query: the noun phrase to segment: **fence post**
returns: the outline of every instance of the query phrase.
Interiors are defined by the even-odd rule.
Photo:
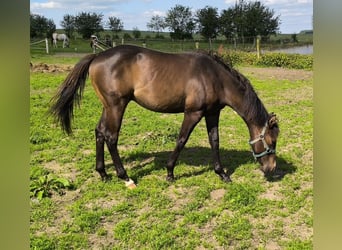
[[[259,34],[257,37],[256,50],[257,48],[257,58],[259,61],[260,57],[260,43],[261,37]]]
[[[45,38],[46,48],[46,53],[49,54],[49,47],[48,40],[49,39]]]

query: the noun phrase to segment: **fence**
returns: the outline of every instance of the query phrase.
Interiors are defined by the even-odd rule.
[[[46,38],[43,40],[42,40],[30,43],[31,49],[41,50],[45,50],[48,55],[49,53],[49,46],[48,39]],[[44,46],[42,46],[42,43],[44,43]]]

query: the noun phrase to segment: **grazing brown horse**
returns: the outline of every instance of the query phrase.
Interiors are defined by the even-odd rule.
[[[204,117],[205,119],[214,162],[214,171],[226,182],[231,181],[229,176],[222,167],[219,154],[219,138],[218,129],[220,110],[228,105],[237,112],[247,125],[250,135],[250,143],[254,156],[261,165],[261,169],[266,175],[274,171],[276,166],[276,142],[279,131],[276,117],[273,113],[269,114],[253,89],[248,79],[214,55],[199,53],[188,53],[176,54],[164,53],[134,46],[122,45],[99,53],[86,56],[78,62],[62,84],[56,96],[52,99],[53,103],[50,111],[68,134],[72,133],[71,126],[74,105],[80,101],[88,74],[96,93],[103,105],[103,113],[95,130],[96,140],[96,170],[104,181],[108,178],[104,163],[104,143],[106,143],[112,158],[118,177],[132,184],[124,168],[117,150],[117,143],[123,115],[127,104],[132,100],[144,107],[155,112],[174,113],[184,112],[184,117],[174,151],[172,152],[166,165],[167,171],[167,180],[174,180],[174,169],[176,161],[180,153],[197,123]]]

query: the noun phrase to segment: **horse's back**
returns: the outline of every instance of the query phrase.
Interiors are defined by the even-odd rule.
[[[58,40],[66,40],[69,38],[65,35],[67,34],[58,34],[57,38],[58,36]]]
[[[142,106],[153,111],[173,113],[182,112],[185,110],[194,110],[203,108],[205,106],[209,106],[214,102],[218,102],[214,85],[216,81],[208,74],[208,68],[214,70],[214,65],[210,59],[204,55],[192,53],[181,53],[177,54],[160,52],[140,47],[127,45],[121,45],[99,53],[92,63],[89,73],[96,91],[100,95],[100,99],[105,99],[105,96],[112,96],[129,98],[134,100]]]

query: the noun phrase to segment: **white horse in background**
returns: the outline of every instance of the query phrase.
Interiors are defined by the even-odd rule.
[[[63,48],[68,47],[69,47],[69,39],[66,34],[62,34],[54,33],[52,35],[53,41],[53,45],[56,49],[57,47],[57,41],[63,41]]]

